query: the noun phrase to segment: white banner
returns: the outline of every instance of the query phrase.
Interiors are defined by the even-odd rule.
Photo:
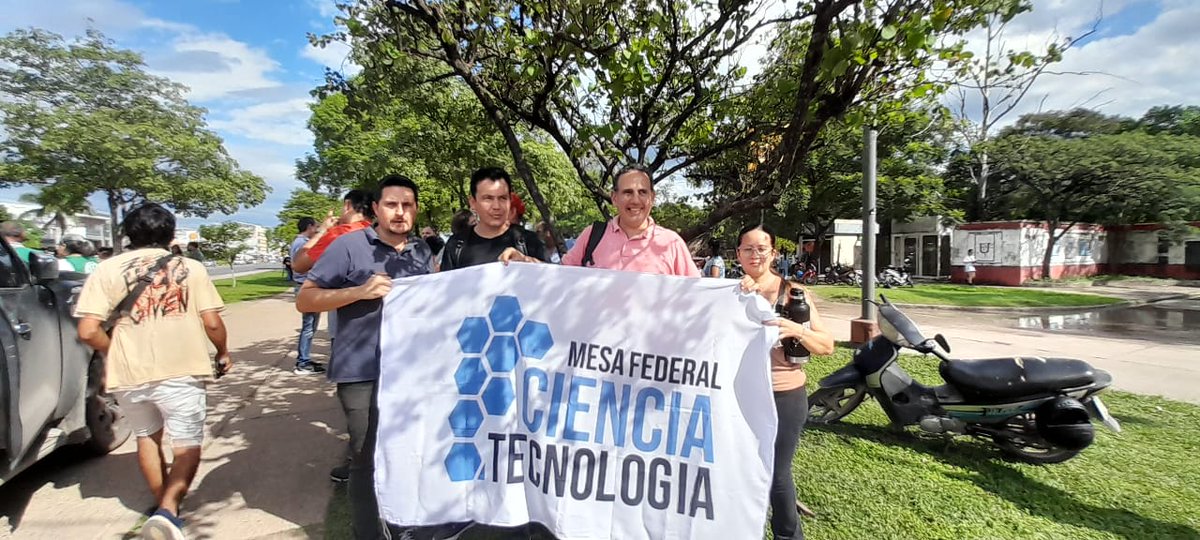
[[[499,263],[397,281],[384,304],[376,475],[380,510],[388,522],[404,526],[470,521],[496,525],[545,524],[559,539],[740,539],[761,537],[765,521],[776,426],[768,354],[778,335],[760,321],[774,317],[767,302],[757,295],[742,295],[733,280],[697,279],[548,265]]]

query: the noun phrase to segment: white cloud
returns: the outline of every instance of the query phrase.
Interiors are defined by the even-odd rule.
[[[309,6],[316,10],[322,18],[331,19],[340,14],[335,0],[308,0]]]
[[[69,37],[82,34],[89,26],[101,29],[108,33],[119,33],[136,29],[146,17],[139,8],[119,0],[62,1],[51,4],[41,0],[8,0],[3,3],[4,22],[0,24],[0,28],[26,27],[32,26],[49,30]]]
[[[355,75],[361,71],[361,67],[350,60],[349,56],[351,51],[350,45],[336,41],[328,43],[325,47],[319,47],[309,44],[301,51],[301,56],[323,66],[340,72],[347,77]]]
[[[155,73],[185,84],[189,87],[188,98],[197,101],[208,101],[230,96],[236,93],[277,87],[283,84],[269,77],[271,73],[279,70],[280,66],[267,52],[220,34],[209,34],[194,32],[186,32],[175,38],[170,46],[170,53],[149,57],[148,64]],[[197,64],[186,60],[193,59],[199,55],[206,55],[214,60],[210,69],[197,69]]]
[[[252,139],[284,145],[308,147],[312,146],[312,136],[305,126],[310,112],[308,106],[311,102],[311,98],[293,98],[288,100],[263,103],[233,109],[208,123],[215,129]]]
[[[1196,104],[1200,93],[1200,80],[1194,76],[1191,59],[1200,47],[1200,35],[1193,30],[1200,27],[1200,2],[1159,2],[1160,14],[1151,22],[1124,35],[1099,35],[1067,51],[1061,62],[1052,66],[1051,71],[1069,74],[1044,76],[1038,79],[1024,99],[1001,124],[1013,123],[1020,115],[1043,110],[1059,110],[1082,106],[1097,109],[1105,113],[1139,117],[1151,106],[1169,104]],[[1035,10],[1014,20],[1006,40],[1010,49],[1043,49],[1052,36],[1077,36],[1091,28],[1101,4],[1097,1],[1086,3],[1068,0],[1057,0],[1035,6]],[[1115,2],[1108,0],[1103,5],[1106,23],[1114,23],[1122,8],[1140,2]],[[973,34],[970,47],[981,51],[981,38]],[[978,112],[978,97],[972,96],[972,109]],[[1068,73],[1090,73],[1086,75],[1073,75]]]

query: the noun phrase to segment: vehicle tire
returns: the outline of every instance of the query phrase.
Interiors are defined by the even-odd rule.
[[[90,432],[90,438],[83,444],[88,450],[98,455],[105,455],[119,447],[131,436],[131,428],[122,414],[115,398],[103,391],[103,360],[98,356],[94,356],[91,363],[86,398],[86,425]]]
[[[808,422],[812,424],[830,424],[838,421],[852,412],[863,402],[867,395],[865,385],[828,387],[820,388],[808,396],[809,410]]]
[[[1069,450],[1046,444],[1028,444],[1016,439],[1000,436],[994,436],[993,440],[1005,456],[1018,461],[1038,465],[1044,465],[1062,463],[1080,454],[1080,450]]]

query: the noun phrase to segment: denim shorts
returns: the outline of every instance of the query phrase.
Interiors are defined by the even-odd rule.
[[[136,436],[148,437],[165,428],[173,447],[199,447],[204,439],[204,424],[206,416],[206,392],[204,384],[189,375],[148,384],[126,390],[113,391],[113,394]]]

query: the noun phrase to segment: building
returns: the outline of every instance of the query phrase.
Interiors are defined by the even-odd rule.
[[[14,219],[27,220],[44,231],[44,238],[56,243],[64,236],[69,234],[81,236],[89,240],[97,247],[112,247],[112,228],[109,214],[84,214],[65,216],[67,228],[62,231],[51,215],[36,216],[36,211],[42,207],[36,204],[18,202],[0,201],[0,206],[3,206]]]
[[[801,244],[805,252],[811,253],[815,252],[819,267],[823,269],[836,263],[861,269],[862,259],[862,220],[854,219],[837,219],[825,234],[818,251],[816,237],[811,228],[805,230],[801,238]]]
[[[897,267],[903,267],[906,258],[910,260],[909,268],[912,275],[920,277],[941,277],[951,275],[952,236],[955,228],[944,223],[940,216],[929,216],[915,219],[905,223],[892,220],[890,253],[890,264]],[[881,261],[887,260],[881,257]]]
[[[260,262],[269,260],[271,255],[267,238],[267,228],[253,224],[241,222],[236,222],[242,229],[247,231],[251,234],[242,242],[247,248],[238,259],[247,262]]]

